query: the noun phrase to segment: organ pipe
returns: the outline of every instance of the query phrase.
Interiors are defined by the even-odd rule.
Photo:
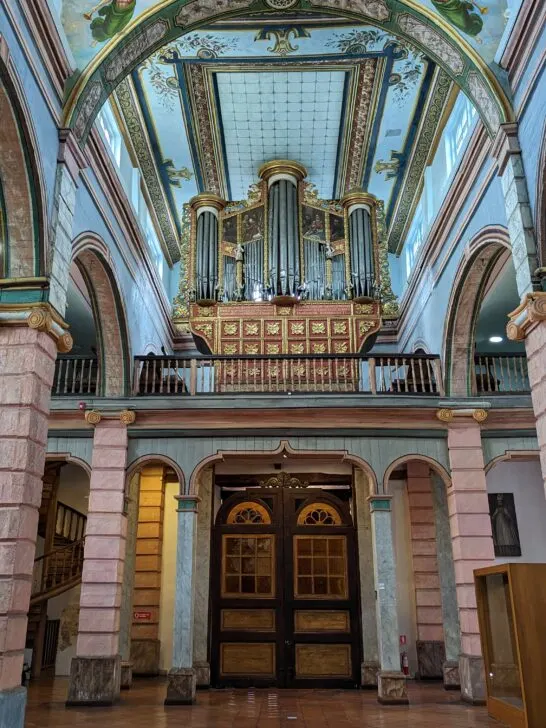
[[[347,194],[342,202],[347,211],[348,221],[349,247],[349,279],[348,284],[351,297],[357,300],[368,300],[373,299],[377,296],[376,229],[376,201],[373,196],[360,191]]]
[[[202,305],[211,304],[217,300],[219,287],[219,272],[218,268],[219,258],[219,213],[225,205],[224,201],[217,196],[209,193],[204,193],[193,198],[190,202],[196,220],[195,224],[194,261],[194,278],[193,282],[195,300]]]

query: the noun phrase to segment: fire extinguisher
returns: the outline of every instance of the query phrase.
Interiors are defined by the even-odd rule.
[[[401,663],[402,671],[405,676],[409,675],[409,663],[408,656],[406,652],[402,652],[401,655]]]

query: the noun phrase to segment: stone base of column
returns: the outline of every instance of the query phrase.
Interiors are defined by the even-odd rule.
[[[210,686],[210,666],[208,662],[194,662],[194,668],[196,675],[196,681],[197,689],[208,689]]]
[[[72,659],[68,696],[66,706],[110,706],[118,700],[120,695],[121,667],[121,657],[118,655],[114,657],[77,657]]]
[[[168,678],[167,695],[165,701],[165,705],[190,705],[196,703],[196,673],[194,669],[190,668],[174,668],[168,672]]]
[[[391,672],[383,671],[378,673],[378,700],[381,704],[392,705],[408,704],[407,686],[405,674],[398,672]]]
[[[456,690],[460,689],[460,682],[459,663],[456,661],[446,661],[443,665],[443,682],[445,690]]]
[[[10,690],[0,691],[0,725],[2,728],[5,726],[11,728],[24,728],[27,691],[25,687],[19,687]]]
[[[132,639],[131,644],[130,660],[133,664],[133,672],[136,675],[149,676],[157,676],[159,672],[160,652],[161,644],[159,639]]]
[[[482,657],[467,655],[461,655],[459,661],[459,666],[461,693],[462,700],[473,705],[484,705],[486,702],[486,687],[484,661]]]
[[[378,684],[378,674],[380,671],[380,666],[378,662],[372,662],[363,662],[361,665],[361,686],[363,687],[376,688]]]
[[[121,662],[121,673],[120,686],[122,690],[127,690],[132,687],[133,671],[133,666],[132,662]]]

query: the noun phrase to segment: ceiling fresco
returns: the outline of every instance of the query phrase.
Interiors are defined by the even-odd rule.
[[[79,68],[83,69],[103,47],[116,40],[127,27],[136,23],[155,8],[163,7],[168,4],[167,0],[48,0],[53,5],[60,5],[60,20],[72,51]],[[467,41],[484,59],[487,63],[492,63],[510,15],[516,13],[521,0],[416,0],[416,5],[420,5],[444,19],[456,34]]]
[[[191,33],[153,54],[120,85],[114,95],[127,128],[127,141],[134,148],[165,239],[174,241],[180,233],[182,206],[198,191],[212,191],[228,199],[245,199],[261,164],[273,158],[292,158],[308,167],[308,178],[322,198],[338,198],[351,189],[360,185],[384,201],[391,248],[396,250],[408,216],[417,200],[419,184],[452,84],[446,74],[410,46],[371,26],[356,26],[333,19],[286,25],[275,22],[226,23]]]

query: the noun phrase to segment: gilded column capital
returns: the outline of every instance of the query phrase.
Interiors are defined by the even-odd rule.
[[[525,294],[519,307],[509,314],[509,322],[506,329],[508,338],[515,341],[521,341],[525,339],[532,328],[541,321],[546,321],[546,292],[533,292]]]
[[[482,423],[486,421],[488,417],[488,411],[482,408],[470,409],[459,409],[444,408],[437,410],[436,415],[441,422],[448,423],[452,423],[455,418],[459,418],[470,417],[478,423]]]
[[[120,413],[119,418],[122,424],[126,425],[126,426],[134,424],[136,420],[136,412],[133,410],[124,410]]]
[[[68,330],[68,325],[51,304],[44,302],[34,303],[6,303],[0,304],[0,325],[17,326],[27,326],[32,329],[46,333],[54,340],[60,353],[68,353],[72,349],[73,339]],[[0,281],[0,287],[6,287],[13,291],[24,286],[35,287],[39,283],[43,286],[44,279],[15,279],[11,281],[4,280]]]
[[[136,420],[136,412],[133,410],[129,410],[101,411],[94,409],[85,411],[84,417],[86,422],[91,425],[97,425],[105,420],[112,421],[119,420],[123,425],[128,426],[133,424]]]
[[[85,412],[84,417],[86,422],[91,425],[95,426],[99,424],[102,419],[102,415],[100,411],[96,410],[90,410]]]

